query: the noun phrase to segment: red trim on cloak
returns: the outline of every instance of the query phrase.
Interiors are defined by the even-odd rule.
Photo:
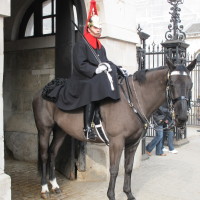
[[[85,31],[84,36],[90,45],[95,49],[98,49],[96,48],[101,49],[102,45],[98,39],[90,34],[91,33],[86,32]]]

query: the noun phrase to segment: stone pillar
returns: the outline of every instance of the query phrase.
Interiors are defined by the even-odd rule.
[[[4,139],[3,120],[3,89],[2,91],[3,78],[4,60],[3,49],[4,45],[3,22],[5,16],[9,16],[10,14],[10,0],[1,0],[0,13],[0,86],[1,84],[0,91],[0,196],[1,200],[11,200],[11,181],[9,176],[4,173],[5,162],[4,161]]]
[[[130,73],[137,71],[138,67],[136,56],[136,43],[139,43],[139,38],[137,34],[136,25],[135,18],[136,20],[135,11],[135,0],[117,1],[119,0],[96,0],[98,13],[100,17],[102,24],[102,35],[100,40],[106,49],[108,59],[115,63],[117,65],[125,67]],[[86,168],[87,172],[78,172],[78,180],[88,181],[107,180],[109,177],[109,148],[105,145],[99,144],[95,144],[87,143]],[[135,156],[134,168],[139,166],[142,158],[141,145],[139,145],[138,149]],[[119,174],[124,174],[124,158],[123,153],[120,164]],[[90,4],[90,0],[85,0],[85,3],[88,14]]]

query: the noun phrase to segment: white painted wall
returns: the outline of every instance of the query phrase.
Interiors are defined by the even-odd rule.
[[[1,0],[0,11],[0,15],[5,16],[10,16],[10,0]]]
[[[3,120],[3,98],[2,89],[3,79],[4,59],[3,51],[4,43],[4,36],[3,29],[4,31],[3,24],[4,16],[9,15],[10,15],[10,0],[1,0],[0,13],[0,196],[1,200],[10,200],[11,198],[11,181],[9,176],[4,173],[4,149],[4,139]]]
[[[135,0],[96,0],[98,13],[100,17],[102,24],[102,32],[101,43],[105,46],[107,53],[108,59],[112,60],[116,65],[120,65],[128,69],[129,72],[132,73],[138,69],[136,57],[136,44],[139,43],[139,38],[137,34],[136,25],[136,11]],[[85,0],[86,9],[89,10],[90,0]]]

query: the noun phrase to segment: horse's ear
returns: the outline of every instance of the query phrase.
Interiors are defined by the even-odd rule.
[[[171,71],[172,71],[177,67],[168,59],[170,58],[166,57],[166,63],[170,70]]]
[[[194,69],[197,61],[197,59],[196,59],[192,61],[187,67],[188,70],[191,71]]]

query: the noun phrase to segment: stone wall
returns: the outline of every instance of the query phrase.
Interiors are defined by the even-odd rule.
[[[4,84],[4,116],[5,138],[6,145],[8,149],[12,151],[15,158],[21,160],[37,160],[37,132],[33,116],[32,107],[32,99],[36,92],[52,79],[54,78],[55,60],[55,52],[54,48],[49,48],[47,49],[41,49],[23,50],[8,52],[5,53],[5,61]]]

